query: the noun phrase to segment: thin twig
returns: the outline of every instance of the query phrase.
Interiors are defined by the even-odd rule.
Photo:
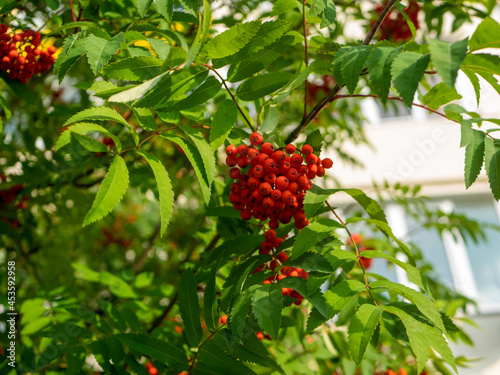
[[[77,20],[75,13],[74,14],[73,4],[72,0],[69,0],[69,4],[71,12],[73,22],[76,22]]]
[[[327,104],[331,102],[333,97],[335,97],[344,86],[344,85],[341,86],[337,83],[334,88],[327,94],[299,124],[286,139],[285,142],[286,144],[290,143],[298,137],[298,136],[304,129],[321,111]],[[391,0],[387,5],[367,35],[362,45],[368,45],[372,40],[380,25],[387,14],[393,6],[398,0]]]
[[[219,325],[198,347],[198,349],[194,356],[190,366],[188,374],[191,374],[191,372],[193,368],[198,355],[201,349],[205,344],[205,343],[213,337],[226,323]]]
[[[177,291],[170,301],[170,302],[167,306],[163,311],[161,315],[156,318],[151,326],[148,331],[150,333],[162,323],[163,321],[168,315],[177,302],[179,292]]]
[[[228,87],[225,79],[220,75],[218,71],[211,66],[207,64],[201,64],[204,66],[215,73],[219,78],[227,91],[236,105],[239,111],[253,132],[255,132],[255,128],[252,125],[249,120],[244,113],[242,109],[237,102],[235,97]]]
[[[139,260],[135,265],[133,269],[135,274],[137,274],[143,267],[147,259],[156,239],[160,233],[161,226],[161,222],[159,222],[156,226],[150,238],[149,239],[148,244],[146,248],[139,259]]]
[[[370,288],[365,268],[360,260],[360,252],[354,239],[350,231],[347,226],[347,225],[337,213],[329,203],[328,201],[325,201],[325,203],[341,224],[345,229],[351,241],[354,246],[356,252],[356,256],[358,260],[358,264],[359,264],[362,270],[364,277],[365,283],[365,287],[367,291],[372,299],[376,307],[380,306],[379,305],[372,294],[370,290]]]
[[[307,0],[303,0],[303,32],[304,36],[305,52],[305,61],[306,67],[309,66],[308,49],[307,35],[306,26],[306,8],[305,8]],[[305,83],[304,104],[303,120],[307,117],[307,112],[308,90],[308,81],[306,78]]]

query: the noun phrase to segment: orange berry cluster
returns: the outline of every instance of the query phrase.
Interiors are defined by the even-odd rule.
[[[0,24],[0,69],[8,73],[10,79],[16,79],[26,84],[29,79],[35,74],[39,74],[50,69],[54,63],[55,59],[53,55],[57,50],[53,45],[44,50],[40,44],[41,33],[28,30],[18,33],[8,33],[8,26],[5,24]]]
[[[268,254],[277,249],[284,239],[276,237],[275,229],[281,224],[289,224],[293,217],[296,228],[302,229],[308,225],[309,221],[304,212],[303,203],[306,192],[312,187],[312,178],[325,176],[325,169],[331,168],[333,164],[330,158],[321,159],[313,153],[313,147],[306,144],[299,150],[292,144],[287,145],[284,150],[275,150],[273,145],[267,142],[263,143],[263,136],[255,131],[250,137],[251,147],[244,144],[238,146],[230,145],[226,147],[226,164],[230,167],[229,174],[231,178],[238,181],[231,184],[229,199],[235,209],[239,211],[243,220],[249,220],[253,217],[263,222],[269,220],[268,225],[271,230],[265,231],[265,239],[261,244],[260,254]],[[290,276],[307,278],[307,272],[302,270],[289,267],[283,267],[277,280]],[[281,263],[285,262],[287,255],[281,252],[266,267],[273,271]],[[283,288],[283,294],[297,299],[294,303],[299,304],[303,301],[299,293],[287,288]],[[274,275],[264,282],[273,283],[275,279]],[[263,265],[253,272],[258,272],[264,269]]]

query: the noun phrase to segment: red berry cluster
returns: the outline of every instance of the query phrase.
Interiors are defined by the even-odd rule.
[[[391,40],[397,42],[410,40],[412,36],[411,30],[404,16],[398,11],[395,12],[391,10],[384,19],[379,28],[379,40]],[[405,8],[405,12],[414,25],[416,29],[419,29],[418,14],[420,10],[420,6],[415,0],[411,0],[407,8]],[[385,1],[385,3],[377,5],[375,10],[378,16],[380,16],[387,5],[388,1]],[[372,21],[372,26],[376,22]]]
[[[289,224],[293,218],[296,229],[304,229],[309,223],[303,208],[303,202],[306,191],[312,188],[312,178],[325,176],[325,169],[331,168],[333,164],[330,158],[321,159],[313,153],[313,149],[310,145],[306,144],[299,150],[292,144],[287,145],[284,150],[275,150],[271,143],[263,143],[263,136],[256,132],[250,135],[251,148],[243,144],[239,146],[231,145],[226,147],[226,163],[230,168],[229,174],[231,178],[238,181],[231,184],[229,199],[236,210],[240,211],[242,220],[249,220],[253,217],[261,221],[267,221],[270,229],[265,232],[265,239],[261,244],[260,254],[268,254],[277,249],[284,239],[277,238],[275,230],[281,224]],[[289,267],[283,267],[277,280],[290,276],[307,278],[307,272]],[[287,259],[287,255],[281,251],[266,267],[272,271]],[[287,288],[283,288],[283,294],[298,299],[294,302],[300,305],[302,298],[299,293]],[[275,279],[274,275],[264,282],[273,283]],[[253,272],[258,272],[264,269],[263,265]]]
[[[8,189],[0,191],[0,212],[5,211],[9,212],[13,212],[11,203],[13,203],[15,209],[20,210],[26,210],[28,206],[29,197],[27,196],[17,197],[23,189],[25,184],[18,184],[14,185]],[[19,220],[16,218],[12,219],[2,215],[0,216],[0,220],[8,223],[11,227],[15,228],[19,226]],[[6,176],[2,174],[0,177],[1,182],[6,180]]]
[[[29,79],[35,74],[39,74],[50,69],[54,63],[55,59],[53,55],[56,51],[55,47],[51,46],[44,50],[40,43],[41,33],[29,30],[25,30],[19,33],[12,32],[8,33],[8,26],[5,24],[0,24],[0,70],[7,72],[10,79],[16,79],[26,84]]]

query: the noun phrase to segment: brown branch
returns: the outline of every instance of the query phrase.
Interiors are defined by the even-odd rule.
[[[218,71],[211,66],[207,64],[201,64],[204,66],[215,73],[218,76],[225,88],[228,93],[237,107],[242,116],[253,132],[255,132],[255,129],[250,122],[237,102],[235,97],[228,87],[225,79],[220,75]]]
[[[341,85],[336,84],[334,88],[326,95],[300,123],[285,140],[285,144],[290,143],[298,137],[298,136],[304,129],[321,111],[340,91],[345,85],[339,86]],[[390,0],[390,1],[385,8],[367,35],[362,45],[368,45],[372,40],[380,25],[387,14],[394,5],[398,0]]]
[[[73,4],[72,0],[69,0],[69,4],[71,12],[73,22],[76,22],[77,20],[75,13],[74,14]]]
[[[372,294],[370,290],[370,288],[365,268],[360,260],[360,252],[354,239],[350,231],[347,226],[347,225],[337,213],[329,203],[326,199],[325,203],[330,210],[335,216],[339,221],[340,223],[345,229],[352,243],[353,243],[358,261],[363,273],[365,282],[365,287],[368,293],[372,299],[376,307],[380,306],[379,305]]]

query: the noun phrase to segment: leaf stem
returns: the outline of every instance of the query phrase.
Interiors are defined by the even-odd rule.
[[[286,144],[290,143],[298,137],[298,136],[305,128],[321,111],[328,103],[332,101],[332,98],[336,96],[345,85],[340,86],[339,84],[336,84],[334,88],[321,100],[305,118],[303,118],[299,125],[292,131],[285,141]],[[396,2],[401,0],[390,0],[389,2],[369,32],[364,40],[363,45],[368,45],[372,40],[380,25],[385,17]]]
[[[252,132],[255,132],[255,128],[252,125],[249,120],[244,113],[242,109],[237,102],[237,101],[233,93],[232,93],[227,85],[226,80],[220,75],[218,71],[211,66],[207,64],[201,64],[204,66],[215,73],[219,78],[222,82],[226,90],[236,105],[239,111],[250,128],[251,128]]]
[[[228,323],[224,323],[217,327],[198,347],[198,350],[195,354],[191,363],[188,374],[191,374],[191,372],[193,368],[198,355],[201,349],[209,339],[211,339],[223,326],[227,324]]]
[[[350,231],[347,226],[347,225],[337,213],[329,203],[326,199],[325,203],[330,210],[335,216],[339,221],[341,224],[345,229],[355,249],[357,260],[358,258],[358,263],[360,266],[364,275],[365,287],[368,293],[376,306],[379,307],[379,305],[371,292],[365,268],[360,260],[360,252],[354,239]]]
[[[73,4],[72,0],[69,0],[69,5],[71,12],[73,22],[76,22],[77,20],[76,16],[74,12]]]

